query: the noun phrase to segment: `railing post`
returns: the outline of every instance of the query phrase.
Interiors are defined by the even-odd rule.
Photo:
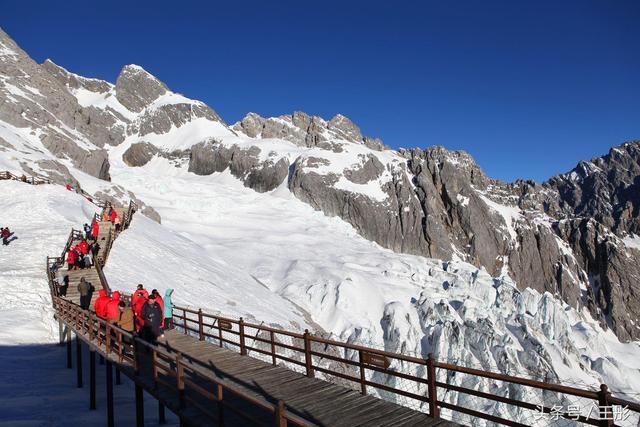
[[[203,316],[202,309],[199,309],[198,312],[198,317],[199,335],[199,339],[200,341],[204,341],[205,339],[204,335],[204,331]]]
[[[223,424],[224,426],[224,415],[223,394],[223,388],[221,384],[217,384],[217,395],[218,419],[218,425],[222,426]]]
[[[157,356],[156,349],[152,347],[152,372],[154,384],[154,388],[156,388],[157,390],[158,385],[157,381],[158,377],[157,360]]]
[[[314,373],[313,364],[311,352],[311,345],[310,332],[306,328],[303,336],[304,342],[305,359],[306,373],[307,377],[314,378]]]
[[[184,368],[181,361],[182,356],[180,352],[178,352],[175,359],[176,361],[176,374],[177,384],[179,395],[179,405],[181,409],[185,409],[185,393],[184,372]]]
[[[186,309],[183,309],[183,324],[184,334],[187,335],[188,335],[187,322],[187,316]]]
[[[133,357],[134,369],[134,373],[136,376],[139,375],[140,371],[140,366],[138,348],[137,339],[134,335],[132,344],[133,350]]]
[[[91,346],[89,354],[90,358],[89,360],[90,364],[90,410],[96,410],[96,371],[95,354],[95,350]]]
[[[137,383],[135,385],[135,395],[136,417],[136,427],[144,427],[144,410],[143,391],[142,387]]]
[[[276,408],[275,415],[275,425],[278,427],[287,427],[286,410],[283,400],[279,400]]]
[[[106,322],[105,323],[106,345],[106,355],[108,356],[111,352],[111,334],[110,325],[108,321]]]
[[[218,321],[219,343],[219,345],[222,349],[223,345],[222,335],[223,331],[221,325],[220,319],[217,319]]]
[[[241,355],[245,355],[247,354],[246,349],[245,342],[244,321],[242,317],[241,317],[239,321],[239,327],[240,353]]]
[[[367,394],[366,382],[365,369],[363,361],[363,351],[359,349],[358,353],[359,357],[359,361],[360,379],[361,392],[362,396]]]
[[[76,335],[76,352],[77,358],[76,356],[77,379],[77,385],[78,389],[83,387],[82,366],[82,344],[77,334]]]
[[[598,393],[598,398],[599,410],[598,412],[599,426],[604,427],[610,427],[614,425],[613,414],[613,409],[610,402],[610,398],[611,394],[608,390],[607,384],[601,384],[600,389]]]
[[[276,366],[276,362],[275,343],[275,339],[273,330],[271,330],[270,333],[271,357],[272,355],[272,365]]]
[[[95,333],[94,326],[94,320],[93,313],[91,312],[89,312],[89,338],[90,342],[93,342],[94,338],[94,331]]]
[[[71,331],[69,325],[66,326],[67,330],[66,332],[67,340],[66,342],[67,346],[67,367],[68,369],[72,369],[72,350],[71,335]]]
[[[439,409],[437,403],[437,394],[436,377],[435,362],[432,353],[429,353],[427,360],[427,375],[428,387],[429,409],[429,415],[433,418],[439,418]]]
[[[159,424],[166,424],[165,407],[159,400],[158,402],[158,414]]]
[[[112,365],[111,361],[107,360],[106,363],[106,379],[107,401],[107,427],[114,427],[114,416],[113,393],[113,382]]]
[[[117,331],[117,336],[118,350],[119,362],[122,363],[123,361],[123,347],[122,332],[118,330]],[[117,371],[117,378],[119,379],[119,368]],[[117,384],[121,384],[118,380]]]

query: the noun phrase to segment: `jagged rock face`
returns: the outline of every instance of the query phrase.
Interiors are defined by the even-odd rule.
[[[201,117],[213,121],[221,121],[217,114],[211,109],[205,105],[196,105],[183,103],[185,104],[174,104],[162,106],[147,112],[140,118],[140,122],[134,129],[141,137],[152,133],[159,134],[164,134],[169,132],[173,127],[178,128],[197,118]]]
[[[328,122],[317,116],[310,116],[302,112],[295,112],[291,115],[265,119],[254,113],[250,113],[233,126],[234,130],[252,138],[278,138],[286,140],[303,147],[318,147],[340,153],[340,144],[336,144],[335,141],[346,141],[365,145],[373,150],[380,151],[388,148],[378,139],[362,136],[359,128],[345,116],[337,115]]]
[[[131,111],[139,113],[148,105],[159,97],[167,92],[167,87],[160,81],[140,67],[135,65],[129,65],[124,67],[117,79],[116,84],[116,97],[121,104]]]
[[[640,234],[640,144],[631,142],[611,149],[607,155],[594,159],[589,162],[580,162],[576,168],[569,173],[554,177],[544,184],[560,193],[561,203],[559,208],[568,214],[579,217],[591,217],[617,233],[629,233]]]
[[[189,166],[189,171],[199,175],[209,175],[215,172],[221,172],[229,168],[232,174],[243,181],[244,185],[259,192],[271,191],[280,185],[288,175],[289,164],[286,159],[280,159],[274,162],[271,158],[261,163],[259,156],[261,151],[258,147],[252,147],[248,151],[235,146],[228,148],[214,140],[210,140],[195,145],[190,149]]]
[[[44,148],[58,158],[69,158],[78,168],[91,175],[109,180],[109,165],[107,152],[98,148],[104,145],[101,139],[105,132],[101,123],[91,123],[92,112],[81,107],[74,96],[44,67],[36,63],[11,40],[7,34],[0,29],[0,121],[19,129],[25,129],[34,143],[25,147],[33,153],[34,157],[40,156]],[[41,145],[41,149],[34,144]]]
[[[122,157],[124,162],[129,166],[136,167],[140,167],[145,165],[152,159],[154,155],[158,153],[158,149],[153,145],[149,143],[134,143],[124,152]]]

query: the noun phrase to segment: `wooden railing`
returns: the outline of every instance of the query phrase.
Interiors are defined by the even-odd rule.
[[[597,391],[572,387],[440,362],[430,354],[425,358],[420,358],[315,336],[307,330],[302,334],[248,322],[242,318],[238,320],[184,307],[174,306],[174,324],[188,334],[195,336],[200,340],[208,340],[244,355],[251,354],[275,365],[281,361],[313,378],[318,372],[327,377],[335,377],[352,384],[365,396],[371,388],[418,402],[420,407],[424,405],[433,418],[440,417],[441,408],[507,426],[523,426],[528,425],[523,423],[449,402],[444,399],[444,392],[455,392],[531,411],[539,415],[552,414],[556,419],[563,418],[591,425],[605,426],[615,426],[612,416],[604,419],[596,412],[595,417],[557,409],[554,405],[542,405],[509,397],[502,396],[448,383],[439,379],[448,378],[457,373],[521,386],[547,393],[555,393],[562,399],[573,397],[590,401],[611,416],[611,405],[618,405],[640,415],[640,405],[634,402],[612,397],[605,384]],[[385,384],[372,380],[374,372],[386,379]],[[422,376],[411,372],[425,372]],[[395,384],[405,385],[398,388]]]
[[[19,176],[7,171],[2,171],[0,174],[0,180],[15,180],[34,185],[50,184],[53,182],[49,179],[41,176],[29,175],[30,176],[24,175]]]
[[[185,362],[182,354],[164,346],[151,344],[124,330],[96,316],[93,312],[81,309],[78,305],[56,296],[53,302],[58,318],[71,328],[83,340],[90,343],[108,358],[113,358],[119,365],[132,367],[134,377],[142,375],[143,368],[151,368],[151,377],[156,385],[161,385],[178,394],[181,410],[192,405],[213,418],[212,408],[218,408],[214,418],[223,424],[225,410],[230,410],[240,417],[257,425],[298,426],[312,426],[312,423],[286,410],[286,403],[280,400],[276,404],[254,397],[242,390],[224,382],[215,380],[203,370]],[[269,423],[246,413],[233,404],[232,396],[259,408],[272,415],[273,422]]]

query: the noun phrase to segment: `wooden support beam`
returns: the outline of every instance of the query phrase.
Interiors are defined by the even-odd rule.
[[[158,412],[159,424],[166,424],[165,407],[159,400],[158,402]]]
[[[107,402],[107,427],[114,427],[114,413],[113,390],[113,379],[112,364],[108,359],[106,362],[106,380]]]
[[[68,329],[66,345],[67,347],[67,367],[68,369],[72,369],[72,346],[70,334],[70,332]]]
[[[96,410],[96,365],[95,350],[90,348],[90,354],[89,352],[90,360],[89,358],[90,364],[90,410]]]
[[[77,388],[83,388],[82,355],[82,343],[80,339],[76,336],[76,360],[77,382]]]
[[[58,320],[59,326],[59,345],[61,346],[64,344],[65,340],[65,327],[63,322],[61,321],[63,320]]]
[[[135,394],[136,416],[136,427],[144,427],[144,409],[143,390],[140,385],[136,384],[135,387]]]

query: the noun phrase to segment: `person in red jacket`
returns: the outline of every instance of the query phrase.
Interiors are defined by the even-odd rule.
[[[73,269],[73,270],[77,269],[75,265],[75,253],[73,249],[70,249],[67,254],[68,271]]]
[[[147,291],[144,288],[142,284],[138,284],[137,288],[132,297],[132,306],[136,305],[137,302],[139,298],[142,298],[147,299],[149,295]]]
[[[97,241],[97,240],[99,233],[99,225],[97,221],[95,221],[92,223],[91,230],[91,236],[92,240]]]
[[[85,241],[87,240],[82,240],[79,244],[80,251],[83,256],[87,254],[89,248],[89,244]]]
[[[135,319],[136,323],[135,327],[138,332],[140,331],[144,324],[144,321],[142,317],[142,309],[146,303],[147,299],[146,297],[139,297],[136,301],[136,302],[132,307],[135,314]]]
[[[114,210],[116,209],[111,209],[110,212],[109,216],[109,220],[113,223],[115,223],[115,220],[117,216],[118,216],[116,211]]]
[[[119,319],[120,311],[119,307],[120,299],[121,294],[117,291],[112,293],[111,299],[106,305],[106,318],[110,323],[114,323]]]
[[[99,292],[99,296],[96,300],[94,304],[94,309],[97,316],[104,319],[106,316],[107,305],[110,301],[110,298],[106,294],[106,290],[102,289]]]

